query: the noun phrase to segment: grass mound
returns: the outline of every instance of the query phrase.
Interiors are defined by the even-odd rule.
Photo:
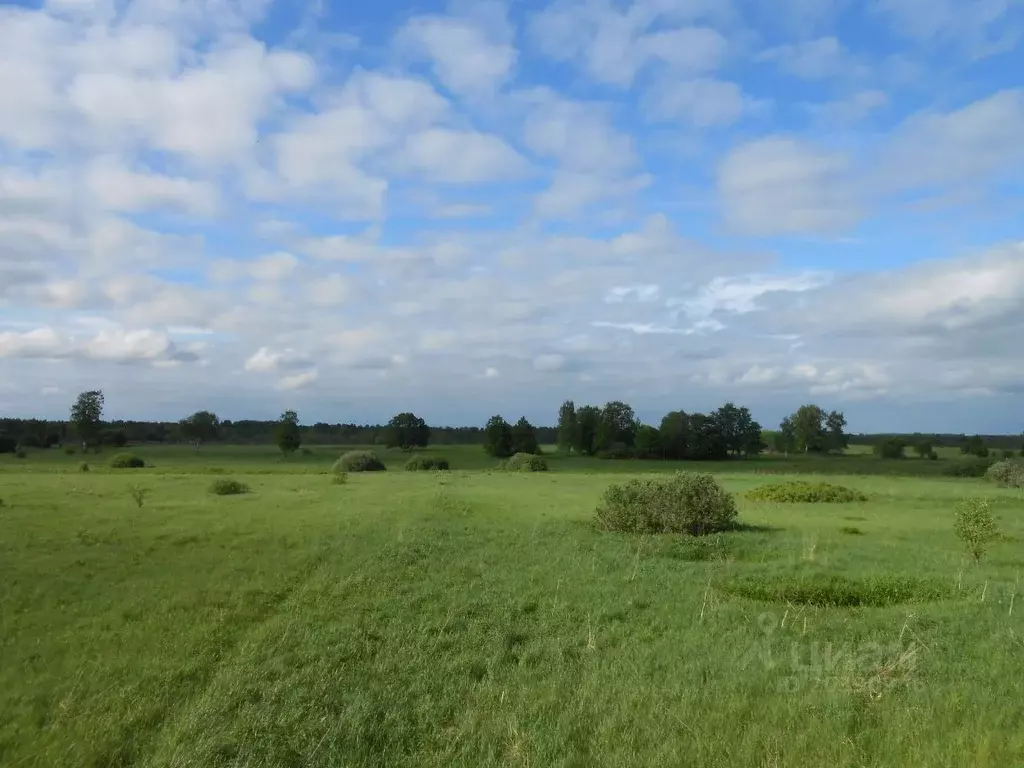
[[[532,472],[548,471],[548,466],[546,460],[541,456],[524,453],[517,453],[502,463],[501,468],[509,471]]]
[[[1024,489],[1024,460],[1003,460],[991,465],[985,473],[985,478],[996,483],[999,487]]]
[[[790,481],[788,482],[764,485],[746,492],[745,498],[756,501],[763,501],[783,503],[849,503],[866,501],[867,497],[859,491],[842,486],[820,482],[814,483],[803,481]]]
[[[209,489],[210,493],[217,495],[237,495],[249,493],[251,489],[248,485],[237,480],[225,478],[214,480]]]
[[[333,465],[333,470],[335,474],[354,472],[385,471],[386,466],[373,451],[350,451],[343,454]]]
[[[132,468],[144,468],[146,465],[144,460],[136,454],[126,453],[122,453],[114,455],[110,462],[110,467],[119,469]]]
[[[445,458],[441,457],[417,456],[410,459],[405,465],[405,470],[410,471],[442,471],[450,469],[449,461]]]
[[[678,472],[666,479],[633,480],[626,483],[609,486],[596,513],[597,525],[605,530],[632,533],[683,533],[693,535],[702,535],[730,529],[735,525],[737,513],[734,499],[708,474]]]
[[[816,574],[775,580],[750,578],[734,580],[720,585],[722,590],[730,594],[762,602],[829,607],[878,607],[943,600],[952,596],[952,589],[944,583],[902,576],[882,576],[856,580],[833,574]]]

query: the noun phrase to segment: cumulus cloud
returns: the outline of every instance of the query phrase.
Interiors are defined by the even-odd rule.
[[[0,381],[5,409],[63,415],[62,396],[79,388],[104,387],[117,414],[174,417],[197,407],[219,408],[232,417],[277,416],[285,399],[315,418],[373,420],[413,407],[432,420],[477,421],[512,408],[542,422],[566,395],[585,403],[636,396],[638,408],[712,407],[727,397],[769,409],[807,397],[883,408],[924,396],[959,400],[962,417],[1024,388],[1018,353],[1024,292],[1017,195],[1024,176],[1022,91],[972,61],[1000,53],[1000,71],[1015,71],[1020,12],[1003,0],[965,14],[957,3],[880,0],[872,5],[786,0],[771,7],[700,0],[558,1],[537,9],[457,0],[447,9],[414,14],[360,42],[311,11],[290,31],[259,23],[272,0],[49,2],[0,10],[0,358],[17,363],[18,379]],[[881,17],[894,23],[883,54],[850,32]]]

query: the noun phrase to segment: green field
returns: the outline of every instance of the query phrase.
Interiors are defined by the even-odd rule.
[[[938,476],[951,459],[884,462],[868,456],[771,458],[704,466],[736,494],[794,471],[861,489],[869,501],[842,505],[779,505],[737,500],[745,530],[697,540],[601,533],[591,523],[603,489],[633,473],[673,470],[680,465],[552,458],[549,474],[505,474],[477,448],[433,448],[453,460],[451,473],[402,473],[405,454],[386,454],[390,470],[333,483],[329,468],[341,449],[314,447],[312,454],[282,461],[272,447],[138,448],[152,469],[105,469],[111,454],[68,456],[54,450],[0,461],[0,766],[1011,766],[1024,764],[1024,600],[1019,593],[1024,563],[1024,494],[974,480]],[[951,529],[954,502],[971,494],[989,498],[1004,535],[979,566],[967,560]],[[225,498],[207,492],[219,474],[245,481],[253,492]],[[149,490],[141,509],[128,492],[136,485]]]

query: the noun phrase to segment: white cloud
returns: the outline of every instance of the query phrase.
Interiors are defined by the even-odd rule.
[[[177,347],[166,334],[147,329],[127,330],[118,328],[101,330],[93,337],[84,337],[60,332],[49,326],[45,326],[21,333],[15,332],[0,333],[0,357],[50,359],[79,359],[120,363],[153,362],[164,360],[175,360],[181,362],[193,362],[199,359],[195,352]]]
[[[434,128],[409,136],[398,155],[398,166],[422,175],[426,180],[445,183],[476,183],[518,177],[526,170],[526,163],[520,155],[497,136],[469,131]]]
[[[843,153],[821,149],[788,136],[773,136],[738,146],[729,153],[718,168],[717,186],[727,223],[738,232],[757,235],[801,233],[833,233],[848,229],[858,221],[861,214],[855,190],[849,177],[850,161]]]
[[[736,83],[705,78],[692,80],[666,79],[647,93],[644,103],[652,118],[662,120],[679,120],[701,128],[730,125],[738,120],[750,106],[750,102]]]
[[[488,26],[478,19],[443,16],[420,16],[410,19],[396,36],[396,45],[415,56],[420,56],[430,61],[435,77],[449,90],[458,94],[476,96],[489,94],[509,79],[517,59],[517,52],[511,43],[512,33],[499,10],[499,17]]]
[[[310,370],[286,376],[281,379],[278,383],[278,388],[287,391],[291,391],[304,388],[315,382],[318,378],[318,372],[315,368]]]
[[[207,182],[178,177],[171,177],[127,168],[112,158],[103,158],[93,163],[87,170],[85,180],[86,189],[92,201],[107,209],[126,212],[136,212],[152,209],[166,209],[202,215],[213,215],[219,206],[219,192],[215,186]]]
[[[293,349],[273,350],[267,347],[261,347],[245,361],[245,367],[247,371],[263,373],[281,371],[287,371],[307,368],[311,367],[313,363],[311,359]]]
[[[863,67],[859,65],[838,39],[834,37],[823,37],[817,39],[779,46],[765,51],[758,55],[757,60],[774,63],[783,71],[794,76],[810,80],[825,79],[839,76],[848,77],[865,74]]]

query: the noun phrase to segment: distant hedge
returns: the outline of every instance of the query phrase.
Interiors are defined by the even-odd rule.
[[[820,482],[814,483],[803,481],[791,481],[787,482],[770,484],[752,489],[745,494],[745,498],[756,501],[765,501],[781,503],[849,503],[866,501],[867,497],[861,492],[847,487]]]

